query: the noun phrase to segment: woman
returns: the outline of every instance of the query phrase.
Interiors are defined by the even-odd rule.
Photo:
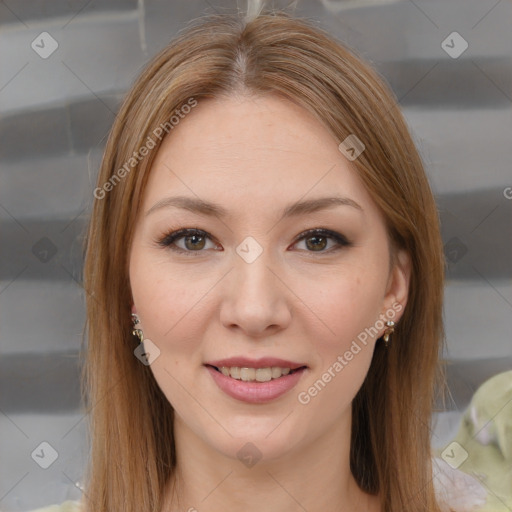
[[[108,139],[98,180],[87,242],[84,285],[87,291],[88,337],[85,388],[91,419],[92,452],[81,510],[99,512],[265,510],[408,512],[445,510],[435,497],[429,427],[435,395],[444,382],[439,360],[443,342],[442,307],[444,264],[437,209],[421,161],[396,102],[378,74],[322,29],[278,11],[244,20],[235,16],[211,16],[188,28],[154,58],[138,78],[120,110]]]

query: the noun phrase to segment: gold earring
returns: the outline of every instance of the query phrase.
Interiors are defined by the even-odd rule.
[[[140,343],[143,343],[144,339],[144,337],[142,329],[137,328],[132,331],[132,334],[138,337],[140,341]],[[140,321],[137,315],[133,313],[131,314],[133,325],[135,326],[140,323]]]
[[[394,332],[394,328],[395,324],[393,321],[387,321],[386,324],[388,327],[384,333],[383,337],[386,348],[389,346],[389,339],[390,335]]]

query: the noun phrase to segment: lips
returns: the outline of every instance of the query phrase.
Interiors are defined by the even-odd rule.
[[[235,357],[226,359],[211,361],[204,364],[214,382],[216,383],[219,389],[229,396],[243,402],[258,404],[264,403],[278,398],[294,388],[303,375],[308,369],[307,365],[283,359],[267,357],[256,359],[251,359],[244,357]],[[225,371],[230,368],[231,371],[249,369],[258,372],[266,372],[267,374],[264,382],[244,381],[244,375],[239,375],[235,378],[220,371],[221,367]],[[289,372],[269,381],[268,368],[275,369],[289,369]],[[262,375],[256,375],[257,380]]]

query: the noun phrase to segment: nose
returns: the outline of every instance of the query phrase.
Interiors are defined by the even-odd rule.
[[[293,294],[286,285],[286,280],[275,269],[270,267],[269,261],[264,252],[254,261],[249,263],[236,256],[234,263],[235,267],[229,274],[224,290],[224,295],[221,308],[221,321],[224,326],[230,329],[239,329],[251,337],[262,337],[286,328],[291,320],[291,301]]]

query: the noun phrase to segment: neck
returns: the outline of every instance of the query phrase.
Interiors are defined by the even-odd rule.
[[[274,459],[263,456],[253,465],[246,465],[236,458],[226,456],[199,438],[178,419],[175,420],[175,435],[177,454],[177,466],[172,480],[167,487],[163,512],[224,512],[228,510],[243,510],[247,512],[295,512],[300,509],[309,512],[324,512],[331,509],[340,512],[381,512],[379,497],[364,493],[358,486],[350,470],[349,460],[350,446],[350,413],[343,423],[313,442],[296,443],[295,449]],[[241,440],[240,447],[246,443]]]

